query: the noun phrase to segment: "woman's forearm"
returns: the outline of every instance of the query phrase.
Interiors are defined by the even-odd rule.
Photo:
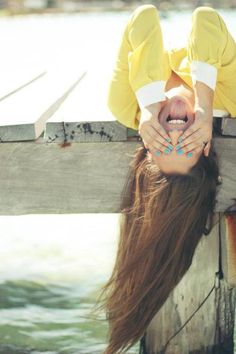
[[[195,102],[195,109],[200,108],[210,112],[212,112],[213,108],[213,105],[214,91],[205,84],[199,81],[197,81],[194,86]]]
[[[158,116],[162,106],[162,102],[158,102],[151,104],[143,108],[143,110],[148,110],[152,115],[157,116]]]

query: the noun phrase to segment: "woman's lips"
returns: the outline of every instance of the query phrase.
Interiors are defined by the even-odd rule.
[[[166,104],[161,111],[159,117],[158,116],[159,121],[162,125],[166,131],[179,130],[185,131],[192,124],[194,120],[194,115],[192,111],[191,107],[187,100],[183,97],[177,96],[175,96],[167,100]]]

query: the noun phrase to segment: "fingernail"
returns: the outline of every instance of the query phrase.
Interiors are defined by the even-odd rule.
[[[171,142],[171,139],[170,138],[166,138],[164,139],[168,142]]]
[[[183,140],[183,138],[181,137],[180,138],[179,136],[178,141],[180,144]]]
[[[189,158],[193,156],[193,153],[192,152],[188,152],[187,154],[187,158]]]
[[[166,148],[164,151],[165,154],[168,154],[172,151],[170,149]]]
[[[177,154],[180,155],[181,155],[185,152],[181,149],[179,149],[178,151],[177,149]]]
[[[170,144],[169,143],[168,147],[171,151],[172,150],[175,148]]]
[[[179,144],[180,145],[176,145],[176,150],[181,149],[181,145]]]
[[[155,155],[160,156],[161,154],[161,153],[158,149],[155,153]]]

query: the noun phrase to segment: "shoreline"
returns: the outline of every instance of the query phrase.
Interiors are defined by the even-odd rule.
[[[29,15],[58,14],[75,14],[80,13],[103,12],[118,12],[133,11],[136,7],[140,6],[140,2],[129,2],[129,3],[122,1],[90,1],[73,3],[64,1],[66,2],[61,3],[61,6],[33,8],[28,7],[24,7],[0,8],[0,17],[25,16]],[[214,6],[211,2],[201,2],[201,5],[197,0],[193,2],[178,2],[174,4],[165,1],[160,3],[158,7],[159,11],[164,15],[171,11],[190,11],[194,10],[197,6],[210,6],[218,9],[231,10],[236,10],[236,0],[230,3],[226,4],[225,2],[219,1],[218,6]],[[50,0],[55,1],[57,0]]]

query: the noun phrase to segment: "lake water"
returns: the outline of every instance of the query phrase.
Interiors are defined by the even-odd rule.
[[[44,353],[49,354],[97,354],[102,352],[106,345],[107,324],[103,321],[96,321],[88,316],[99,288],[109,276],[114,260],[117,242],[118,214],[89,214],[73,215],[44,215],[0,216],[1,239],[0,245],[0,354]],[[80,66],[94,71],[111,69],[122,30],[130,13],[123,13],[102,13],[32,16],[1,19],[0,23],[1,65],[0,72],[35,66],[49,70],[57,65],[65,71],[70,66]],[[184,44],[190,24],[190,12],[173,13],[161,18],[166,46]],[[236,38],[235,11],[220,11],[232,33]],[[138,353],[137,345],[129,353]],[[98,84],[94,75],[94,85]]]

